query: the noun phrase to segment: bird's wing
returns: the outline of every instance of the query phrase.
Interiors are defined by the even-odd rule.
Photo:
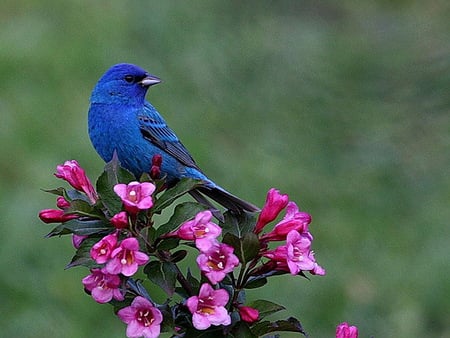
[[[188,151],[180,141],[173,131],[168,127],[165,121],[152,105],[146,102],[142,113],[138,115],[140,130],[144,138],[149,141],[162,150],[168,153],[174,157],[180,162],[186,166],[194,168],[201,171]]]

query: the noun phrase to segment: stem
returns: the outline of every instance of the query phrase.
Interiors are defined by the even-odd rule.
[[[195,295],[192,289],[192,287],[188,280],[186,279],[179,268],[177,264],[174,264],[175,267],[177,272],[177,279],[180,284],[183,288],[188,294],[190,296],[191,296]]]

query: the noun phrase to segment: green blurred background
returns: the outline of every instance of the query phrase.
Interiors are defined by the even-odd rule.
[[[289,276],[272,278],[266,287],[248,293],[248,299],[264,298],[275,300],[288,308],[280,317],[297,316],[311,337],[334,337],[335,326],[344,320],[360,327],[361,337],[450,337],[450,227],[450,6],[448,1],[147,1],[38,1],[4,0],[0,6],[0,143],[0,220],[0,335],[4,337],[125,337],[125,326],[113,315],[111,306],[97,304],[84,294],[80,281],[88,272],[83,268],[63,270],[73,252],[69,238],[43,239],[51,227],[37,220],[38,210],[55,206],[53,197],[39,190],[62,184],[52,175],[56,165],[68,159],[77,159],[92,179],[98,176],[104,166],[88,140],[86,116],[90,91],[101,74],[111,65],[124,61],[138,64],[164,80],[163,84],[151,88],[149,97],[210,177],[237,195],[262,206],[267,189],[277,186],[313,216],[314,247],[318,262],[328,270],[325,277],[313,276],[310,281]]]

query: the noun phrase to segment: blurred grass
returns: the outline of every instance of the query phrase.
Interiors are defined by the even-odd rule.
[[[0,326],[4,337],[123,337],[125,330],[108,305],[100,306],[83,293],[80,280],[87,272],[80,269],[62,270],[72,255],[70,240],[42,239],[50,228],[35,218],[39,210],[53,206],[53,198],[38,190],[60,184],[52,175],[56,164],[75,157],[93,178],[101,172],[103,164],[91,146],[86,131],[86,115],[90,91],[100,75],[112,64],[125,61],[138,64],[164,79],[164,83],[151,89],[148,98],[162,113],[209,176],[234,193],[261,205],[270,186],[279,188],[313,215],[314,247],[319,263],[327,269],[327,277],[313,277],[308,281],[293,277],[273,278],[266,288],[249,292],[248,298],[274,296],[289,309],[284,315],[298,316],[312,337],[333,337],[335,325],[344,320],[359,326],[362,337],[450,337],[449,229],[450,209],[450,7],[447,1],[378,1],[372,2],[340,1],[223,2],[219,1],[167,2],[148,1],[112,2],[5,0],[0,6],[0,107],[2,119],[0,130],[0,210],[2,238],[0,248]]]

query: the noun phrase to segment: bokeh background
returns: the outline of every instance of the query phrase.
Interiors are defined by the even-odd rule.
[[[248,293],[248,300],[263,298],[275,300],[288,308],[279,317],[298,316],[311,337],[334,337],[335,325],[346,320],[360,328],[360,337],[450,337],[450,207],[450,6],[448,1],[177,1],[108,1],[4,0],[0,6],[0,234],[0,335],[4,337],[125,337],[125,326],[113,315],[111,306],[97,304],[83,292],[80,281],[88,272],[84,268],[64,269],[73,252],[69,238],[43,239],[51,227],[37,220],[38,210],[54,206],[54,198],[39,189],[62,185],[52,174],[57,164],[76,158],[92,178],[98,177],[104,166],[88,140],[86,116],[90,91],[101,74],[113,64],[126,61],[140,65],[164,80],[163,84],[151,88],[148,98],[160,111],[209,176],[234,193],[262,206],[269,187],[279,188],[313,216],[314,249],[319,263],[327,269],[327,277],[313,276],[310,281],[289,276],[272,278],[266,287]]]

